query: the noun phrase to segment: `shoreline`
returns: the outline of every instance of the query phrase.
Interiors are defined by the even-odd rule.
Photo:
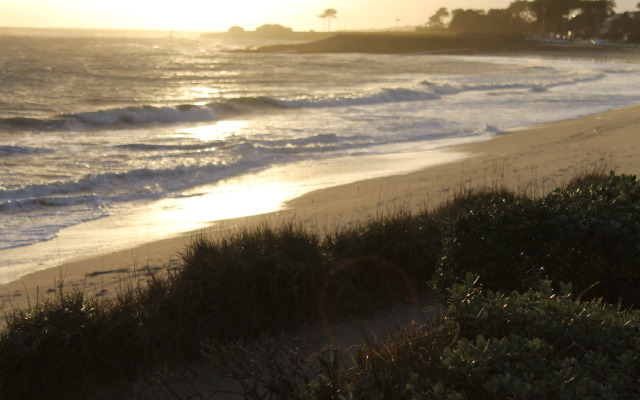
[[[298,221],[308,229],[322,232],[350,226],[396,209],[418,210],[425,207],[430,209],[451,198],[458,191],[488,187],[505,186],[516,191],[539,196],[561,185],[575,174],[598,166],[616,170],[621,173],[640,175],[640,143],[636,144],[640,135],[640,105],[636,105],[565,121],[536,125],[503,133],[487,141],[449,147],[447,151],[468,154],[464,159],[428,167],[409,173],[359,181],[310,192],[287,202],[282,210],[270,213],[214,222],[206,229],[112,253],[81,259],[29,274],[3,285],[0,295],[3,307],[23,307],[55,292],[57,284],[63,281],[66,287],[75,283],[87,291],[100,295],[113,295],[124,285],[133,283],[132,279],[144,281],[144,274],[137,273],[147,265],[154,270],[169,267],[179,262],[179,253],[199,234],[217,236],[263,223],[277,224],[284,221]]]
[[[585,42],[567,43],[558,43],[530,40],[524,37],[493,34],[436,34],[409,32],[392,33],[388,32],[339,32],[330,37],[304,43],[271,45],[245,51],[271,53],[286,52],[303,54],[324,53],[361,53],[384,54],[433,54],[456,55],[514,55],[541,56],[555,58],[559,57],[594,58],[603,58],[640,59],[640,47],[632,45],[615,43],[599,45]]]

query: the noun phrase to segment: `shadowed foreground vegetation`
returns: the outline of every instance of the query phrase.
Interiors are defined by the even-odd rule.
[[[594,174],[584,174],[564,187],[539,199],[526,198],[502,189],[461,194],[436,210],[413,214],[401,211],[320,237],[295,224],[242,230],[218,240],[199,238],[184,251],[182,265],[163,276],[152,276],[147,287],[123,287],[114,299],[87,297],[79,290],[61,288],[54,299],[42,300],[27,310],[9,310],[0,339],[0,397],[16,399],[65,398],[113,398],[105,387],[115,388],[141,379],[160,365],[203,359],[224,375],[237,378],[245,389],[245,398],[335,398],[435,399],[584,398],[604,399],[640,397],[640,292],[634,287],[640,276],[640,184],[634,176]],[[336,349],[312,356],[286,338],[277,343],[264,338],[305,324],[365,314],[431,290],[448,310],[430,323],[402,328],[391,338],[370,338],[354,358],[355,365],[346,365]]]

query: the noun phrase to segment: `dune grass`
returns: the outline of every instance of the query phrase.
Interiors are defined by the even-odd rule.
[[[503,349],[535,347],[540,335],[508,330],[492,331],[495,319],[469,320],[471,314],[460,314],[455,301],[473,302],[485,295],[488,303],[519,301],[541,279],[553,279],[538,300],[563,295],[568,307],[575,303],[602,320],[586,320],[585,324],[614,324],[602,337],[622,335],[614,353],[589,353],[591,357],[603,357],[593,368],[616,368],[623,359],[631,363],[627,379],[639,377],[638,314],[601,303],[579,303],[588,298],[620,299],[628,309],[636,303],[631,283],[640,264],[640,199],[640,186],[633,176],[597,174],[585,174],[547,197],[532,199],[501,189],[462,193],[437,209],[413,214],[403,210],[321,236],[294,222],[239,230],[221,239],[197,238],[184,252],[181,266],[151,277],[145,286],[126,285],[112,298],[92,297],[73,287],[60,287],[54,298],[41,300],[27,309],[7,311],[5,328],[0,333],[0,392],[2,399],[96,398],[96,388],[126,386],[165,362],[176,363],[202,358],[204,341],[209,350],[272,335],[309,323],[368,313],[435,288],[443,303],[450,304],[449,315],[431,325],[406,328],[390,341],[374,340],[363,349],[355,368],[324,360],[305,369],[306,378],[292,383],[285,394],[264,393],[263,398],[332,398],[378,392],[384,398],[490,398],[472,396],[468,386],[456,386],[461,371],[476,372],[464,363],[445,365],[443,360],[460,358],[464,348],[489,346],[495,359]],[[530,380],[522,378],[514,388],[500,382],[488,388],[506,397],[539,381],[552,382],[562,376],[560,363],[556,375],[536,375]],[[555,209],[543,229],[550,229],[549,243],[531,247],[531,229],[540,230],[539,210]],[[506,375],[499,364],[469,378],[469,385]],[[576,300],[559,290],[573,282],[581,291],[600,281],[606,283]],[[611,248],[606,235],[618,230],[627,238]],[[545,347],[549,360],[564,356],[571,364],[576,357]],[[607,383],[616,372],[605,375],[588,375],[592,385]],[[212,363],[222,368],[219,351],[204,352]],[[640,388],[626,385],[616,394],[640,393]],[[482,291],[469,283],[469,276],[480,276]],[[561,246],[540,255],[534,252],[559,242]],[[511,260],[508,268],[502,268],[501,259],[512,252]],[[490,244],[481,232],[495,232]],[[546,337],[544,346],[556,345],[552,337]],[[516,306],[514,318],[532,318],[530,313],[520,317]],[[611,278],[630,280],[617,286]],[[505,233],[510,242],[499,242]],[[518,258],[537,262],[518,263]],[[522,284],[502,287],[512,281]],[[558,259],[566,251],[570,258]],[[481,255],[482,264],[472,262]],[[576,339],[572,346],[584,346]]]
[[[55,297],[43,300],[24,310],[11,310],[5,317],[6,327],[0,334],[0,392],[10,398],[50,398],[52,392],[66,398],[87,398],[97,385],[122,384],[134,381],[163,361],[178,362],[199,357],[203,339],[210,339],[222,342],[254,339],[267,334],[274,334],[325,318],[334,319],[357,313],[366,313],[396,302],[410,299],[410,289],[424,289],[433,266],[422,261],[436,262],[439,238],[408,214],[399,212],[395,217],[386,217],[351,231],[338,232],[324,237],[305,231],[303,227],[292,222],[276,227],[263,225],[251,230],[243,229],[219,240],[199,237],[184,251],[182,264],[176,269],[152,277],[147,286],[124,286],[114,298],[95,298],[76,288],[60,288]],[[421,265],[427,271],[405,271],[402,265]]]

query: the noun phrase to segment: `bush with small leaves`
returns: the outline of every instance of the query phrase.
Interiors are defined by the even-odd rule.
[[[555,293],[549,281],[541,281],[536,289],[508,295],[483,289],[476,284],[478,279],[469,273],[464,281],[448,289],[451,302],[447,317],[433,326],[416,327],[386,341],[380,340],[370,342],[359,354],[356,367],[346,371],[340,380],[324,380],[323,391],[310,391],[308,398],[320,400],[339,398],[428,399],[446,400],[523,399],[627,399],[640,397],[640,311],[622,311],[619,307],[597,301],[581,302],[571,299],[570,286],[564,286],[561,293]]]
[[[445,289],[463,278],[467,271],[482,276],[485,287],[505,291],[517,290],[523,291],[533,286],[540,279],[549,279],[557,283],[573,283],[577,293],[585,292],[583,298],[602,298],[606,301],[616,303],[621,299],[625,305],[640,305],[640,291],[635,287],[640,278],[640,185],[635,176],[611,174],[598,180],[586,180],[583,185],[564,190],[559,189],[538,200],[520,199],[514,202],[488,202],[470,207],[451,222],[444,233],[442,257],[433,279],[434,288],[442,300],[448,297]]]
[[[451,296],[450,317],[460,325],[460,339],[455,346],[443,350],[443,370],[439,379],[445,386],[467,394],[466,398],[473,399],[495,398],[590,399],[637,398],[640,394],[640,311],[621,311],[619,307],[598,301],[580,302],[572,300],[569,286],[565,286],[562,293],[554,293],[550,281],[541,281],[537,289],[510,296],[473,286],[473,277],[469,275],[465,283],[456,285],[450,290]]]

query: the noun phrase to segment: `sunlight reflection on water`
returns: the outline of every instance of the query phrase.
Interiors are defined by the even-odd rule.
[[[216,184],[195,188],[183,197],[118,205],[114,207],[112,216],[87,222],[61,230],[56,239],[37,243],[31,246],[6,249],[0,253],[0,284],[11,281],[31,272],[60,265],[74,259],[115,252],[189,232],[197,233],[209,227],[212,222],[268,213],[284,209],[286,202],[311,191],[356,181],[409,172],[432,165],[460,160],[467,154],[435,149],[424,149],[416,152],[397,154],[364,154],[352,157],[309,161],[274,167],[257,173],[248,174],[221,181]],[[220,133],[202,127],[202,132],[215,135]]]
[[[250,185],[234,184],[214,188],[212,193],[200,196],[177,199],[170,199],[162,200],[155,209],[163,210],[153,215],[150,222],[155,227],[162,226],[170,232],[187,231],[200,228],[213,221],[230,219],[266,213],[278,210],[283,202],[290,198],[291,194],[285,185],[274,182],[266,182],[258,185]]]
[[[247,121],[239,121],[228,120],[224,121],[217,121],[216,124],[210,125],[203,125],[181,130],[181,132],[177,135],[184,137],[192,137],[204,141],[223,140],[228,137],[236,134],[240,131],[248,126]]]

